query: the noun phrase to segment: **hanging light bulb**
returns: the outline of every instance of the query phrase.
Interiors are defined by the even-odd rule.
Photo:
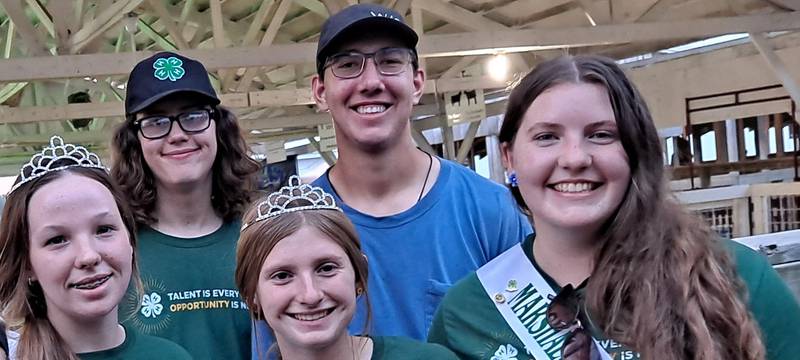
[[[501,81],[507,79],[510,66],[510,62],[507,56],[501,53],[493,56],[487,63],[487,71],[490,77],[495,80]]]

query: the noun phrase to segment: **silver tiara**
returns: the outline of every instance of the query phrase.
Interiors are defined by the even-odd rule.
[[[101,163],[99,156],[82,146],[71,144],[66,144],[60,136],[52,136],[50,140],[49,146],[45,146],[41,152],[34,154],[28,163],[24,164],[20,171],[20,181],[13,185],[8,194],[10,194],[22,185],[30,181],[43,176],[48,173],[62,170],[73,167],[99,168],[107,171],[106,167]]]
[[[288,181],[288,185],[283,187],[278,191],[271,193],[267,198],[256,205],[257,216],[254,220],[242,226],[242,230],[251,225],[256,223],[279,215],[298,211],[328,209],[342,211],[337,207],[333,196],[325,192],[322,188],[306,184],[302,184],[300,178],[293,174]]]

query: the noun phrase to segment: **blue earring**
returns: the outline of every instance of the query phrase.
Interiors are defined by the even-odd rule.
[[[508,175],[508,183],[509,183],[511,187],[517,187],[518,185],[518,181],[516,173],[513,171],[509,174]]]

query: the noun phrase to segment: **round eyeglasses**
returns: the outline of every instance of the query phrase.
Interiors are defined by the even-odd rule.
[[[379,73],[383,75],[396,75],[401,73],[407,69],[407,65],[411,63],[415,59],[415,54],[413,50],[406,48],[383,48],[373,53],[347,52],[338,53],[330,56],[326,61],[324,68],[330,67],[333,75],[339,78],[348,79],[357,77],[362,74],[364,69],[367,58],[372,58]]]
[[[214,113],[214,109],[199,109],[182,113],[175,116],[161,115],[150,116],[133,121],[134,126],[138,127],[143,137],[151,140],[162,138],[168,135],[171,131],[173,122],[177,122],[179,126],[185,133],[189,134],[202,132],[209,128]]]

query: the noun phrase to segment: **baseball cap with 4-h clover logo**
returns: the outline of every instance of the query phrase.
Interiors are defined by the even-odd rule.
[[[212,106],[221,103],[215,91],[210,82],[207,71],[203,65],[197,61],[172,52],[160,52],[138,63],[131,72],[127,84],[127,92],[125,102],[125,111],[126,115],[137,113],[166,96],[177,92],[190,92],[198,94],[206,98]]]

